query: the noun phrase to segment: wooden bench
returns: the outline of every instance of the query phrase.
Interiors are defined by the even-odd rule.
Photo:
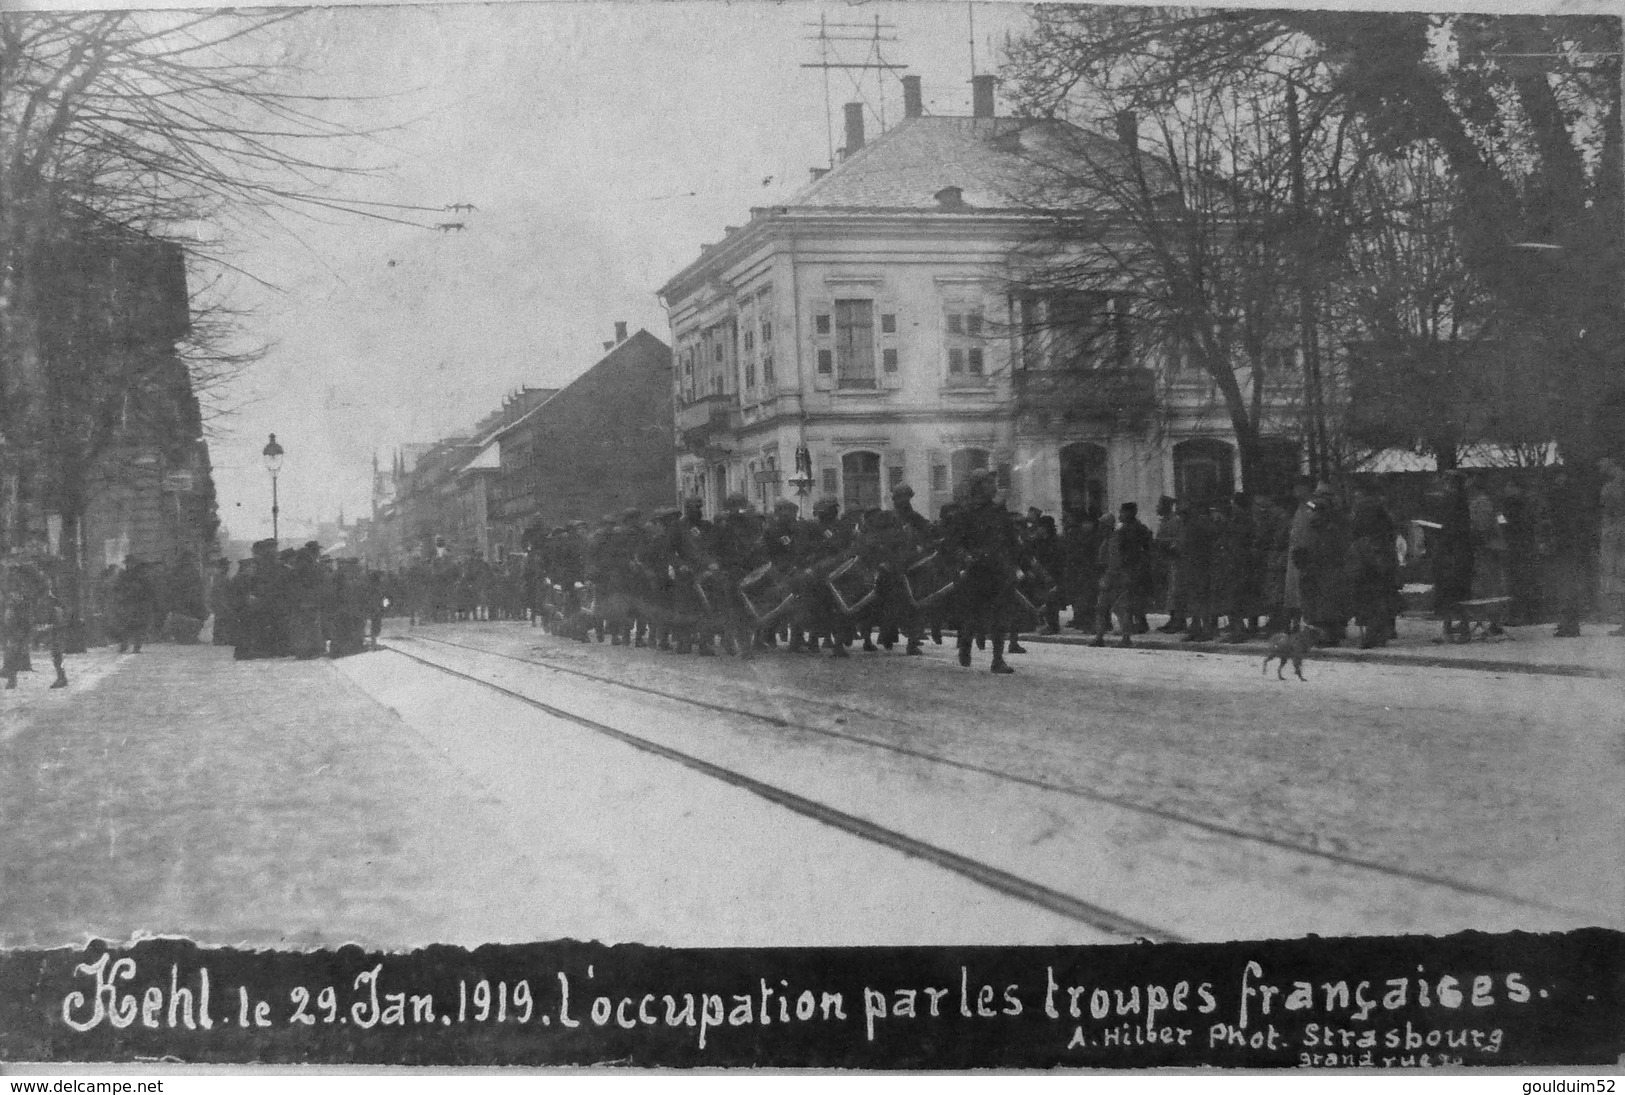
[[[1493,636],[1501,636],[1510,640],[1512,636],[1505,629],[1506,616],[1511,603],[1511,597],[1495,597],[1460,601],[1451,605],[1445,624],[1446,637],[1452,641],[1466,643],[1475,638],[1486,640]],[[1460,632],[1452,629],[1459,621],[1461,628]]]

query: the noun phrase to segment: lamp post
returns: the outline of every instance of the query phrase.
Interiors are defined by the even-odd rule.
[[[277,441],[273,432],[269,437],[269,443],[262,449],[263,462],[271,477],[272,495],[273,542],[279,542],[278,518],[279,514],[277,479],[283,460],[284,451]]]

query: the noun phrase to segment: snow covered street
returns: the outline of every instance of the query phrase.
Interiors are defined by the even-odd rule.
[[[218,944],[403,946],[573,937],[683,945],[1013,944],[1562,928],[1625,923],[1625,807],[1617,793],[1625,763],[1620,680],[1389,663],[1312,660],[1304,684],[1261,675],[1255,657],[1031,644],[1011,679],[960,669],[945,645],[920,658],[861,653],[844,663],[778,652],[746,662],[570,642],[515,623],[392,628],[383,651],[334,662],[233,662],[221,648],[160,646],[100,668],[84,686],[9,707],[0,750],[0,942],[13,947],[167,931]]]

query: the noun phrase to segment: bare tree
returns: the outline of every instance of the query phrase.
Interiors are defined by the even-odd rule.
[[[1178,387],[1187,388],[1193,377],[1211,386],[1236,437],[1244,482],[1261,486],[1267,435],[1299,432],[1301,411],[1312,392],[1293,365],[1303,318],[1296,293],[1325,281],[1322,227],[1306,214],[1298,189],[1306,172],[1344,159],[1292,143],[1284,117],[1291,108],[1287,81],[1266,72],[1238,73],[1223,84],[1183,88],[1157,96],[1142,93],[1144,66],[1129,58],[1100,56],[1098,65],[1079,66],[1067,87],[1066,112],[1081,106],[1114,119],[1117,141],[1107,141],[1087,131],[1067,130],[1044,144],[1028,205],[1053,211],[1053,223],[1040,241],[1026,246],[1019,266],[1038,291],[1052,295],[1069,291],[1113,303],[1114,317],[1141,358],[1160,358]],[[1118,12],[1098,12],[1104,28],[1116,24]],[[1310,123],[1317,142],[1325,129],[1316,118]],[[1053,109],[1035,99],[1028,109]]]
[[[1277,111],[1275,124],[1296,131],[1305,169],[1293,202],[1306,227],[1299,240],[1304,258],[1338,252],[1343,228],[1362,210],[1352,201],[1359,176],[1372,156],[1404,159],[1422,150],[1450,188],[1453,261],[1496,301],[1497,346],[1513,347],[1548,373],[1541,412],[1565,454],[1583,464],[1625,432],[1625,396],[1616,365],[1625,347],[1625,155],[1620,106],[1620,22],[1603,16],[1510,16],[1175,8],[1051,7],[1037,9],[1034,32],[1015,45],[1006,71],[1025,107],[1035,114],[1059,113],[1098,96],[1099,88],[1143,106],[1264,80],[1289,80],[1299,118]],[[1311,388],[1316,334],[1326,324],[1326,303],[1312,284],[1300,294],[1302,354]],[[1317,269],[1345,274],[1327,261]],[[1612,400],[1617,422],[1604,412]]]
[[[334,210],[388,220],[402,219],[334,196],[336,182],[368,171],[351,164],[356,142],[369,135],[332,118],[342,99],[299,89],[283,43],[300,11],[243,14],[228,12],[29,13],[0,15],[0,464],[13,512],[0,515],[0,539],[17,539],[30,513],[45,508],[71,519],[83,499],[80,486],[111,435],[159,376],[173,377],[172,358],[191,368],[195,383],[207,392],[254,357],[224,320],[230,305],[215,297],[192,319],[185,270],[233,266],[225,247],[201,244],[196,226]]]

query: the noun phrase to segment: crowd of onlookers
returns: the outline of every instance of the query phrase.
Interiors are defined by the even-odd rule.
[[[1023,522],[1037,558],[1057,579],[1061,593],[1046,606],[1043,631],[1060,631],[1059,610],[1071,606],[1070,628],[1099,634],[1130,617],[1124,635],[1149,630],[1146,613],[1165,612],[1168,620],[1155,630],[1193,640],[1237,641],[1310,622],[1335,646],[1357,625],[1362,646],[1381,646],[1396,636],[1395,618],[1406,609],[1431,611],[1443,621],[1447,638],[1462,640],[1476,621],[1491,635],[1509,626],[1554,621],[1558,637],[1578,635],[1579,618],[1598,590],[1601,610],[1618,623],[1625,617],[1625,474],[1605,459],[1596,525],[1589,528],[1586,500],[1573,492],[1567,472],[1558,468],[1539,489],[1530,489],[1528,476],[1489,477],[1462,472],[1438,474],[1424,494],[1407,497],[1404,516],[1398,518],[1382,484],[1373,477],[1359,478],[1338,488],[1303,475],[1289,497],[1273,498],[1237,493],[1223,500],[1159,500],[1148,561],[1131,571],[1130,588],[1109,607],[1099,598],[1117,518],[1099,513],[1068,514],[1057,531],[1053,518],[1032,508]],[[1591,584],[1590,544],[1599,544],[1597,584]]]

